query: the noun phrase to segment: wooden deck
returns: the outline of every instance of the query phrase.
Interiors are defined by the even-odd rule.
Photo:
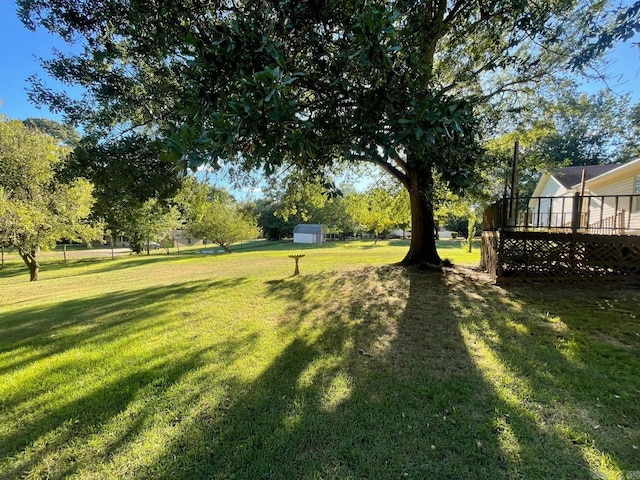
[[[488,208],[483,219],[481,266],[490,273],[497,282],[532,279],[548,281],[561,281],[607,279],[634,277],[640,280],[640,226],[628,209],[635,207],[636,195],[615,198],[597,197],[598,210],[593,208],[593,197],[581,197],[543,198],[549,208],[545,210],[531,208],[532,204],[544,205],[541,199],[504,199]],[[554,204],[557,208],[554,216]]]

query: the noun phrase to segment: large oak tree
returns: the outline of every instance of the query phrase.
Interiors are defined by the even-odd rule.
[[[18,0],[20,17],[29,28],[39,24],[70,40],[81,36],[85,50],[74,57],[59,54],[44,65],[58,79],[86,87],[87,95],[78,101],[49,90],[41,80],[33,79],[32,98],[65,110],[69,119],[88,123],[86,128],[104,132],[145,126],[164,141],[173,156],[191,167],[233,160],[247,169],[264,168],[268,173],[287,162],[314,171],[337,159],[375,163],[397,179],[409,192],[412,215],[412,242],[403,264],[440,263],[434,240],[433,198],[434,174],[456,190],[474,182],[474,168],[479,157],[480,109],[528,88],[567,65],[599,24],[606,23],[607,3],[597,0],[425,0],[177,0]]]

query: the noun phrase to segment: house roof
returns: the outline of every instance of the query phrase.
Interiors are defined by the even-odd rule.
[[[623,164],[598,165],[565,167],[557,169],[552,172],[545,172],[539,180],[533,193],[533,197],[541,196],[550,179],[562,187],[567,191],[576,191],[581,185],[582,171],[586,169],[586,184],[590,188],[596,184],[604,184],[619,177],[633,174],[638,175],[640,164],[640,157]]]
[[[326,233],[326,226],[319,224],[299,224],[294,227],[293,233],[311,234],[322,233]]]
[[[609,164],[607,165],[598,165],[576,166],[565,167],[554,170],[551,175],[564,187],[568,189],[577,186],[581,183],[583,170],[586,170],[586,180],[588,181],[601,176],[622,166],[618,164]]]

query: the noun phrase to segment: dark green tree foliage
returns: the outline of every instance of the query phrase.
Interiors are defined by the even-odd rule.
[[[601,55],[613,46],[617,41],[628,41],[640,32],[640,1],[636,1],[629,5],[619,5],[612,15],[608,10],[592,9],[583,19],[583,29],[586,33],[586,38],[577,55],[572,60],[572,66],[576,69],[581,69],[592,59]],[[635,45],[640,46],[640,42]]]
[[[591,165],[609,163],[616,161],[625,160],[622,148],[630,131],[631,114],[628,96],[618,96],[606,90],[593,95],[578,92],[575,85],[570,83],[562,86],[553,97],[539,99],[537,111],[531,116],[537,120],[533,126],[542,132],[546,129],[546,134],[539,137],[532,147],[541,161],[563,165]]]
[[[147,200],[152,199],[162,200],[171,198],[177,190],[180,184],[178,172],[173,164],[161,159],[161,151],[158,143],[150,141],[146,135],[129,135],[110,142],[97,143],[86,137],[74,150],[63,175],[71,177],[85,177],[94,184],[96,203],[94,207],[94,215],[105,220],[109,230],[115,234],[124,233],[131,230],[132,218],[138,218],[135,212],[139,211]],[[157,209],[168,207],[161,202]]]
[[[85,98],[75,101],[49,90],[41,80],[33,78],[32,98],[63,110],[69,119],[86,122],[88,130],[111,131],[115,125],[130,127],[149,125],[166,143],[175,158],[192,167],[205,163],[216,165],[220,160],[238,162],[246,169],[263,168],[269,173],[285,163],[314,171],[338,159],[373,162],[398,180],[409,192],[412,216],[412,243],[403,264],[440,263],[433,236],[433,176],[436,172],[449,187],[460,190],[475,181],[474,168],[481,151],[478,144],[479,124],[476,107],[532,84],[564,67],[582,38],[578,18],[607,6],[598,1],[459,0],[455,1],[367,0],[272,1],[268,0],[162,0],[18,0],[19,15],[28,27],[42,26],[68,39],[84,37],[86,50],[75,58],[58,55],[44,64],[51,74],[64,82],[81,84],[88,90]]]
[[[280,240],[286,237],[292,238],[293,234],[293,230],[296,225],[302,221],[298,218],[292,217],[287,218],[286,220],[275,214],[282,207],[276,199],[260,199],[255,202],[255,208],[257,215],[257,223],[265,238],[269,240]]]
[[[630,115],[630,130],[625,150],[625,156],[631,159],[640,158],[640,103],[632,107]]]
[[[81,136],[79,132],[69,124],[62,124],[54,120],[39,118],[28,118],[23,121],[24,125],[31,129],[51,136],[62,143],[64,145],[70,147],[75,147],[79,143]]]

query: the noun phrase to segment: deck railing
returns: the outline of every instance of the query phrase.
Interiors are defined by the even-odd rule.
[[[562,233],[589,233],[605,235],[640,235],[640,194],[624,195],[588,195],[582,196],[577,193],[569,196],[551,197],[526,197],[504,198],[493,204],[485,211],[483,219],[483,229],[487,230],[546,231]]]

